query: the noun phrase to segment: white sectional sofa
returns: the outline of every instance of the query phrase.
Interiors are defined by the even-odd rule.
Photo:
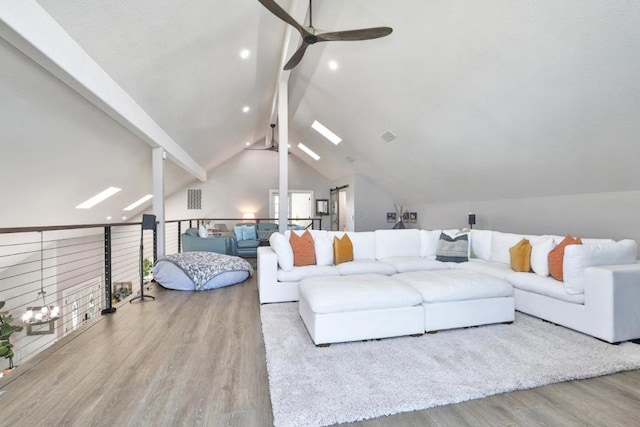
[[[542,257],[535,253],[539,243],[542,247],[548,242],[560,242],[564,236],[532,236],[485,230],[472,230],[469,235],[470,261],[459,263],[446,263],[435,260],[441,230],[377,230],[373,232],[347,232],[353,244],[354,261],[333,265],[332,246],[333,236],[341,237],[344,232],[312,231],[318,265],[294,267],[292,251],[288,243],[289,233],[274,233],[270,239],[271,247],[258,247],[258,284],[261,304],[299,300],[298,284],[305,278],[373,274],[402,278],[402,274],[415,271],[464,270],[503,279],[512,286],[516,310],[556,323],[612,343],[640,338],[640,266],[637,262],[637,244],[634,240],[582,239],[583,245],[566,246],[563,265],[564,283],[544,274],[544,266],[538,268],[543,274],[516,272],[511,269],[509,250],[525,236],[534,246],[531,261],[540,265]],[[447,234],[454,235],[458,230],[445,230]]]

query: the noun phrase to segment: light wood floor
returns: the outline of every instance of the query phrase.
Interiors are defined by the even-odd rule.
[[[0,383],[0,426],[195,426],[271,426],[272,419],[255,278],[244,283],[219,290],[198,293],[169,291],[156,286],[151,292],[158,300],[125,304],[113,315],[105,317],[72,339],[63,340],[48,354],[24,365]],[[530,426],[625,426],[640,425],[640,370],[587,380],[570,382],[432,409],[376,419],[355,424],[363,426],[486,426],[507,425]]]

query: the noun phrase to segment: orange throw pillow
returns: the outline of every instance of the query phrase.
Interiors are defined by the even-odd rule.
[[[523,238],[515,245],[509,249],[510,257],[510,263],[511,267],[514,271],[521,272],[529,272],[531,269],[530,258],[531,260],[531,253],[532,247],[527,238]]]
[[[353,246],[351,241],[347,234],[345,233],[342,238],[334,237],[333,246],[334,264],[337,265],[344,262],[353,261]]]
[[[305,231],[302,236],[298,236],[295,232],[291,232],[290,237],[290,242],[293,252],[294,266],[298,266],[315,265],[316,263],[314,241],[309,231]]]
[[[568,234],[559,245],[550,251],[548,257],[549,269],[550,275],[554,278],[559,281],[563,281],[563,265],[564,251],[565,247],[569,245],[582,244],[581,239],[579,238],[574,238]]]

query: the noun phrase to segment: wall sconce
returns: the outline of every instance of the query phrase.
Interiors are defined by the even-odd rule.
[[[472,226],[476,224],[476,215],[472,213],[469,213],[468,216],[468,222],[471,229],[474,227]]]

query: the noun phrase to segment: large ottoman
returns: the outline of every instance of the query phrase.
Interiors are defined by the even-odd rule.
[[[422,304],[423,298],[417,290],[388,276],[373,274],[338,276],[307,278],[299,282],[299,313],[313,341],[317,345],[332,343],[398,336],[424,333],[424,316]]]
[[[515,314],[513,287],[506,281],[489,275],[470,271],[452,269],[448,270],[410,272],[397,274],[393,276],[395,280],[409,285],[420,292],[423,300],[424,312],[424,324],[426,332],[434,332],[439,330],[499,323],[513,322]]]

